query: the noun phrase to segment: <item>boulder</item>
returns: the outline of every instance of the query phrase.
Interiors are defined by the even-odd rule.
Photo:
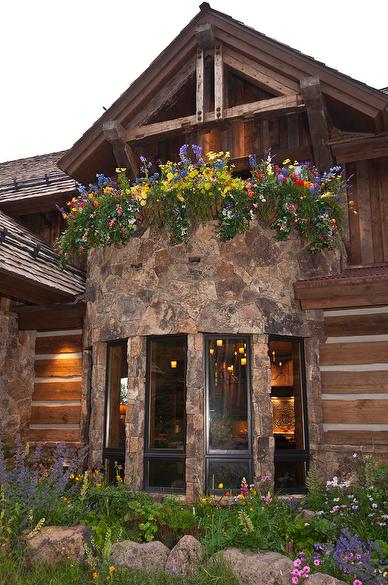
[[[187,574],[192,575],[197,572],[201,563],[203,562],[205,553],[204,546],[194,537],[190,535],[186,535],[182,537],[169,554],[165,568],[165,572],[172,574]]]
[[[311,521],[312,519],[316,517],[316,512],[311,510],[305,509],[304,509],[300,511],[295,518],[295,521],[304,520],[307,522]]]
[[[241,584],[248,585],[289,585],[291,578],[290,573],[293,567],[292,561],[285,556],[275,552],[256,553],[248,550],[242,550],[235,548],[228,548],[217,553],[211,557],[210,562],[213,560],[223,560],[230,564],[232,570]]]
[[[51,565],[66,560],[70,560],[77,563],[84,563],[86,555],[84,546],[90,542],[91,533],[88,527],[81,525],[77,526],[69,527],[48,526],[41,528],[39,532],[31,537],[26,536],[26,545],[27,559],[32,565],[45,564]]]
[[[162,571],[164,570],[170,551],[165,545],[158,541],[156,541],[140,544],[129,540],[115,543],[112,547],[111,552],[111,562],[116,565],[124,567],[128,569],[143,570],[147,572]]]
[[[316,573],[312,575],[305,581],[305,585],[346,585],[345,582],[329,575],[320,573]]]

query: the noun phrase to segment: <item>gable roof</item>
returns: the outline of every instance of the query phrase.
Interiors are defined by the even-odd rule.
[[[248,26],[219,11],[212,9],[206,2],[200,5],[200,11],[170,44],[112,105],[60,159],[58,166],[70,174],[82,178],[82,165],[93,158],[97,165],[112,148],[104,139],[102,127],[104,123],[113,120],[118,122],[127,128],[131,126],[131,121],[162,87],[194,56],[197,44],[195,30],[199,25],[208,24],[213,25],[215,37],[227,47],[256,61],[257,65],[280,74],[298,89],[300,80],[309,76],[319,76],[323,93],[374,119],[388,107],[388,98],[382,92],[339,72],[287,45],[272,39]]]
[[[72,194],[76,191],[75,181],[60,169],[57,165],[58,159],[64,155],[66,151],[57,152],[0,163],[0,209],[13,214],[26,213],[42,210],[42,205],[55,209],[55,201]],[[45,198],[45,204],[41,199]]]
[[[84,293],[85,287],[85,275],[83,271],[73,266],[68,266],[62,270],[59,266],[59,255],[49,246],[38,238],[34,234],[0,211],[0,292],[14,298],[35,303],[56,302],[73,300]]]

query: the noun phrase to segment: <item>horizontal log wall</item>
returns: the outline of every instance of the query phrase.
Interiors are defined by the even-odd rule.
[[[388,451],[388,306],[383,307],[336,310],[324,312],[326,340],[320,349],[320,367],[321,371],[324,442],[325,446],[348,446],[356,448],[364,447],[371,451],[375,447],[384,448]]]
[[[354,201],[353,211],[349,211],[349,224],[351,240],[350,245],[350,260],[353,265],[367,265],[388,262],[388,156],[376,159],[346,164],[346,173],[350,179],[350,187],[348,199]]]
[[[35,379],[28,439],[33,442],[65,442],[76,443],[80,442],[81,402],[82,367],[82,329],[64,330],[37,332],[35,348]]]

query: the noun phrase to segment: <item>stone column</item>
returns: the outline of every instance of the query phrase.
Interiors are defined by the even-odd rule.
[[[251,369],[252,373],[252,425],[253,447],[253,473],[255,481],[264,475],[269,475],[274,478],[274,450],[273,427],[273,420],[271,396],[271,375],[270,360],[268,354],[268,337],[264,335],[252,335],[252,347],[251,351],[252,359]]]
[[[138,490],[143,489],[143,479],[144,471],[143,467],[144,449],[145,396],[146,366],[146,337],[135,336],[128,339],[128,397],[125,428],[126,436],[125,473],[125,482],[129,484],[133,489]]]
[[[189,334],[187,337],[187,373],[186,378],[187,382],[186,397],[186,502],[191,503],[197,499],[204,491],[205,487],[205,426],[204,413],[205,379],[204,339],[202,334]]]
[[[107,344],[104,342],[98,342],[93,345],[92,354],[93,357],[92,361],[93,365],[91,380],[92,385],[91,394],[91,410],[90,417],[89,440],[90,449],[89,454],[89,465],[92,467],[98,467],[102,465],[102,456],[104,436],[104,422],[105,400],[106,373],[107,357]]]
[[[326,462],[325,453],[322,453],[322,445],[324,445],[324,435],[322,421],[323,421],[321,391],[321,376],[319,366],[319,354],[320,344],[325,342],[325,337],[323,315],[323,311],[305,311],[308,319],[306,326],[306,335],[304,344],[305,352],[306,392],[307,403],[306,405],[308,421],[309,447],[311,459],[311,466],[324,473]]]

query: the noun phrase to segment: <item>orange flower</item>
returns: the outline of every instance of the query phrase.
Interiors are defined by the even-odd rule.
[[[94,207],[96,207],[97,208],[99,204],[97,200],[94,200],[93,203]]]
[[[98,574],[95,570],[92,574],[92,579],[95,580],[97,579]]]

